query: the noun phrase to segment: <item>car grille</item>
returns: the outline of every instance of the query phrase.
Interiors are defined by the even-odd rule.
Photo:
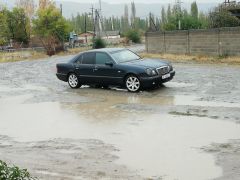
[[[169,73],[171,71],[171,67],[169,66],[164,66],[156,69],[158,70],[157,71],[159,75],[163,75]]]

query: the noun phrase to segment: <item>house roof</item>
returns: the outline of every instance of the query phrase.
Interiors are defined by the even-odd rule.
[[[101,33],[100,31],[100,35],[99,32],[96,33],[96,35],[99,35],[102,37],[107,36],[116,36],[120,35],[120,31],[102,31]]]
[[[106,37],[111,36],[116,36],[120,35],[120,31],[104,31],[100,32],[96,32],[96,36]],[[94,34],[94,32],[90,31],[86,32],[88,33],[82,33],[78,36],[82,37],[89,36],[93,36]]]
[[[82,37],[89,36],[93,36],[94,34],[95,33],[88,32],[86,33],[82,33],[78,36]]]

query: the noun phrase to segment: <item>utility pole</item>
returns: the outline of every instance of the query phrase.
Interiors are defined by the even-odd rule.
[[[87,33],[87,13],[85,13],[84,24],[84,32]]]
[[[65,51],[64,39],[64,35],[62,35],[61,39],[62,37],[62,42],[63,50]],[[60,11],[62,17],[63,15],[63,7],[61,3],[60,5]]]
[[[94,10],[93,3],[91,9],[90,7],[92,20],[92,24],[94,27]]]
[[[93,33],[93,49],[95,46],[95,42],[96,32],[96,28],[97,16],[97,12],[98,14],[97,9],[95,9],[95,15],[93,23],[94,23],[93,26],[94,33],[93,31],[94,35]]]
[[[99,31],[100,31],[99,34],[101,34],[103,28],[102,27],[101,18],[102,20],[102,4],[101,0],[99,0],[99,11],[97,12],[98,14],[99,20],[98,18]]]
[[[114,16],[112,16],[111,23],[111,28],[113,32],[114,29]]]
[[[102,11],[102,5],[101,0],[99,0],[100,12]]]
[[[63,8],[62,4],[60,4],[60,8],[61,16],[63,15]]]
[[[180,1],[182,0],[176,0],[177,11],[178,25],[178,29],[181,30],[181,4],[184,3]]]
[[[87,33],[86,35],[87,31],[87,13],[85,13],[85,20],[84,24],[85,28],[84,26],[85,30],[85,42],[87,45]]]

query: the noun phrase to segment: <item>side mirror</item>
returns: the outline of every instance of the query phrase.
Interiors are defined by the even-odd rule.
[[[113,62],[109,61],[110,62],[106,62],[105,65],[112,66],[114,65]]]

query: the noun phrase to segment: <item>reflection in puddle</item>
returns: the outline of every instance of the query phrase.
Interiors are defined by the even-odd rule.
[[[168,106],[173,105],[174,101],[174,97],[164,97],[153,98],[143,97],[139,95],[135,94],[133,95],[131,94],[113,95],[106,93],[107,94],[102,93],[100,96],[92,94],[86,95],[89,98],[94,99],[98,99],[98,102],[93,102],[81,104],[63,105],[62,105],[64,109],[74,109],[77,114],[87,116],[88,121],[89,120],[98,121],[102,121],[106,120],[107,121],[111,121],[119,119],[119,118],[128,119],[129,113],[130,111],[131,115],[129,116],[135,116],[134,111],[130,109],[129,108],[127,112],[123,111],[116,107],[117,105],[122,104],[129,104],[137,106],[146,105],[154,105],[161,106],[166,105]]]
[[[98,139],[113,145],[120,150],[117,154],[120,158],[117,163],[124,164],[132,170],[136,171],[145,177],[157,176],[166,179],[198,180],[215,178],[221,175],[222,171],[220,167],[216,166],[212,155],[201,152],[198,148],[209,145],[213,142],[220,143],[224,142],[230,139],[240,138],[240,126],[230,122],[205,118],[174,116],[162,114],[156,114],[137,111],[138,112],[125,111],[115,108],[115,104],[127,103],[127,104],[160,105],[171,105],[179,103],[177,97],[163,97],[149,98],[136,95],[123,94],[118,96],[105,93],[100,96],[91,94],[86,96],[99,99],[98,103],[68,104],[61,104],[57,102],[29,104],[24,103],[30,96],[22,96],[0,100],[0,112],[1,116],[0,123],[0,130],[1,134],[10,136],[20,141],[34,141],[47,140],[55,138],[90,139]],[[188,102],[185,98],[182,102],[186,103]]]

